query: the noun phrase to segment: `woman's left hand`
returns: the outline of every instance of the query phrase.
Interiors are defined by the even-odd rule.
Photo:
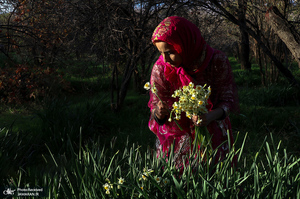
[[[207,119],[206,114],[201,114],[203,115],[193,115],[192,120],[195,126],[206,126],[210,123]],[[198,124],[197,121],[200,120],[200,121]]]
[[[223,116],[223,114],[225,114],[223,109],[221,108],[217,108],[207,113],[197,116],[198,115],[193,115],[192,120],[195,126],[206,126],[211,122],[215,120],[221,119]],[[198,118],[201,122],[198,124],[197,125]]]

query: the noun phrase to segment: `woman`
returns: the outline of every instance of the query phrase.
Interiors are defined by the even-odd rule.
[[[148,105],[151,111],[151,116],[149,122],[149,129],[158,136],[156,146],[158,152],[168,152],[170,148],[171,144],[175,143],[174,147],[175,159],[177,165],[181,164],[182,157],[188,154],[191,150],[191,144],[195,136],[195,125],[206,126],[212,137],[212,148],[216,148],[228,139],[227,133],[228,131],[231,143],[233,143],[233,139],[230,120],[228,114],[233,111],[238,111],[237,91],[234,82],[230,64],[224,53],[218,50],[213,49],[206,43],[201,35],[200,30],[191,22],[181,17],[173,16],[165,19],[160,23],[154,31],[151,40],[161,54],[153,67],[150,82],[151,85],[155,84],[159,98],[150,92],[150,99]],[[210,100],[212,104],[212,108],[208,113],[198,116],[193,116],[192,120],[188,119],[183,113],[178,123],[184,130],[180,130],[174,121],[169,122],[168,119],[172,105],[177,99],[171,97],[174,91],[190,83],[191,81],[196,85],[201,85],[208,84],[211,88],[211,93]],[[224,158],[229,149],[227,141],[218,150],[216,158]],[[203,121],[199,124],[195,123],[199,119]]]

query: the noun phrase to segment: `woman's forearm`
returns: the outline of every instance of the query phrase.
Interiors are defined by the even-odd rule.
[[[206,114],[206,119],[207,117],[208,123],[209,123],[215,120],[219,120],[223,118],[224,118],[224,114],[225,114],[224,110],[221,108],[217,108],[215,109],[214,109]]]

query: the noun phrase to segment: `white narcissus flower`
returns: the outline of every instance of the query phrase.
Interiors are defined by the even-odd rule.
[[[178,109],[178,103],[176,101],[173,105],[174,110],[175,109]]]
[[[144,89],[148,90],[152,87],[150,87],[150,83],[148,82],[144,85]]]
[[[192,100],[195,100],[196,99],[196,95],[194,93],[191,97]]]
[[[112,187],[107,183],[105,183],[103,186],[105,190],[108,190]]]
[[[123,179],[122,177],[118,179],[118,184],[123,184],[125,182],[124,177]]]
[[[156,176],[155,179],[157,183],[160,183],[161,181],[161,177]]]
[[[163,184],[166,185],[170,183],[170,180],[166,178],[163,180]]]
[[[209,85],[208,90],[208,94],[210,97],[211,91],[211,87]]]
[[[186,116],[190,119],[192,118],[192,115],[188,112],[186,112]]]
[[[157,89],[156,88],[155,83],[153,83],[152,87],[148,81],[144,86],[144,89],[149,90],[151,89],[151,92],[155,94],[157,93]]]
[[[145,182],[147,179],[146,175],[142,175],[142,178]]]
[[[196,123],[199,124],[202,122],[202,119],[198,119]]]
[[[143,171],[144,172],[142,176],[142,178],[145,182],[147,179],[148,176],[149,178],[149,173],[154,172],[154,170],[150,169],[148,169],[144,168]]]
[[[154,170],[145,168],[143,168],[143,172],[149,173],[154,172]]]
[[[157,91],[156,87],[152,87],[151,89],[152,93],[156,93]]]
[[[203,86],[197,85],[196,88],[197,91],[201,91],[202,87]]]
[[[202,105],[204,102],[201,100],[199,100],[198,103],[200,105]]]

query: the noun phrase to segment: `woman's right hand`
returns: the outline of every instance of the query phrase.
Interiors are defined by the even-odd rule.
[[[156,109],[155,107],[154,113],[158,119],[162,120],[165,119],[166,116],[169,115],[168,107],[167,104],[160,101],[157,104]]]

